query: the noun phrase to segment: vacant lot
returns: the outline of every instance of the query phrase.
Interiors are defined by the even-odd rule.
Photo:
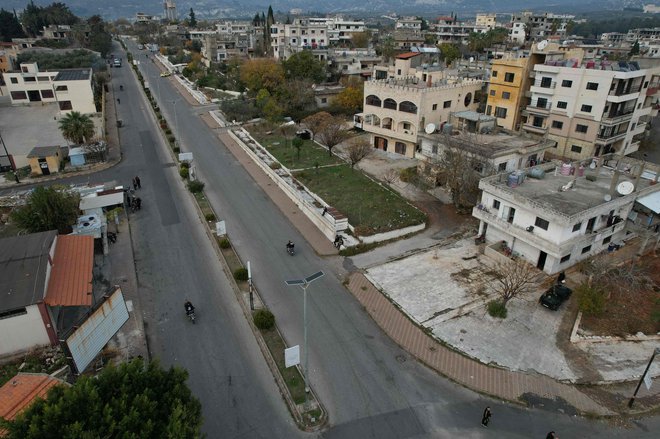
[[[300,157],[297,150],[292,143],[295,136],[288,135],[288,138],[276,130],[267,135],[268,131],[254,129],[249,131],[253,137],[264,147],[283,165],[290,169],[303,169],[343,163],[341,159],[334,155],[330,156],[327,150],[319,146],[310,140],[304,140],[300,150]]]
[[[411,205],[397,193],[370,179],[358,170],[353,170],[347,165],[341,165],[313,170],[308,170],[295,173],[295,177],[331,205],[347,216],[350,224],[354,226],[359,234],[367,235],[384,232],[414,225],[420,224],[426,221],[426,215]]]

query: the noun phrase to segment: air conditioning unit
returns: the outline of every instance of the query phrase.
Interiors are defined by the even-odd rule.
[[[528,226],[526,229],[526,231],[531,232],[533,232],[534,228],[534,226]]]

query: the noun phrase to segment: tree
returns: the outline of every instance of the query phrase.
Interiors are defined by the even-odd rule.
[[[353,78],[346,81],[344,90],[337,94],[333,102],[333,107],[335,107],[337,111],[347,115],[352,115],[362,110],[364,91],[364,85],[358,80]]]
[[[48,393],[46,399],[39,399],[12,421],[0,421],[2,426],[7,429],[9,439],[17,438],[28,439],[55,437],[74,438],[108,437],[139,438],[173,438],[190,439],[200,437],[202,420],[201,405],[186,385],[187,371],[174,366],[166,371],[155,362],[145,364],[140,358],[117,366],[110,365],[97,376],[81,376],[73,386],[55,386]]]
[[[356,141],[350,143],[348,147],[348,157],[351,169],[363,159],[370,155],[374,149],[371,145],[368,140],[363,138]]]
[[[18,38],[25,37],[25,33],[24,33],[20,23],[15,13],[12,13],[3,9],[0,9],[0,40],[6,42],[12,41],[12,38]]]
[[[312,134],[312,140],[314,140],[315,136],[320,132],[322,127],[327,119],[332,116],[327,112],[323,111],[311,115],[302,120],[302,125],[306,128],[310,130]]]
[[[287,114],[295,120],[299,120],[316,107],[314,96],[314,90],[312,81],[308,79],[292,79],[281,84],[276,91],[276,97],[280,105]]]
[[[499,294],[502,303],[505,307],[509,300],[531,291],[534,284],[533,278],[535,274],[535,270],[533,266],[521,258],[517,258],[505,262],[501,262],[496,265],[496,270],[498,274],[495,280],[494,290]]]
[[[275,123],[281,120],[283,116],[283,110],[276,99],[271,97],[266,102],[263,108],[263,112],[265,117],[271,122]]]
[[[58,124],[64,138],[78,145],[82,144],[87,140],[91,139],[94,134],[94,124],[90,117],[75,111],[72,111],[64,116],[59,122]]]
[[[629,53],[630,56],[639,55],[640,51],[640,45],[638,40],[636,40],[631,49]]]
[[[392,168],[386,170],[381,176],[382,179],[391,186],[395,182],[397,181],[399,177],[399,173],[396,169]]]
[[[297,137],[293,139],[292,144],[296,149],[297,153],[297,159],[300,160],[300,156],[302,147],[304,145],[304,141],[301,138]]]
[[[351,43],[354,48],[367,48],[371,39],[371,34],[367,29],[363,32],[355,32],[351,34]]]
[[[434,163],[437,167],[440,182],[448,188],[451,192],[452,201],[458,212],[469,212],[476,203],[479,192],[478,185],[480,180],[484,175],[488,175],[490,171],[481,159],[454,145],[450,138],[447,136],[445,142],[446,147],[439,157]]]
[[[84,146],[84,151],[93,159],[103,162],[106,160],[107,148],[107,143],[103,141],[97,141]]]
[[[339,116],[330,116],[323,121],[318,132],[318,137],[321,143],[325,145],[328,148],[329,156],[332,156],[332,151],[333,147],[345,140],[348,136],[348,133],[344,126],[344,118]]]
[[[454,60],[461,58],[461,54],[460,50],[458,46],[454,44],[441,44],[439,47],[441,51],[442,58],[447,65],[451,65]]]
[[[283,62],[285,73],[287,79],[308,79],[315,82],[323,82],[326,77],[325,66],[323,62],[319,60],[308,50],[304,50],[293,55]]]
[[[197,25],[197,21],[192,7],[190,8],[189,17],[189,26],[193,28],[195,28]]]
[[[53,186],[49,187],[39,186],[28,197],[26,205],[13,210],[10,215],[12,219],[20,228],[32,233],[40,232],[57,229],[60,233],[70,233],[71,227],[76,221],[79,215],[79,195],[75,193],[69,192]]]
[[[249,90],[249,92],[253,97],[260,89],[266,89],[272,95],[279,86],[283,83],[285,78],[284,71],[281,64],[272,59],[262,58],[247,60],[241,65],[240,72],[240,79]]]

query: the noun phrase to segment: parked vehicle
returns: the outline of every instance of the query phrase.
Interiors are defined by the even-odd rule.
[[[168,77],[172,74],[168,71],[165,71],[160,74],[161,77]]]
[[[555,284],[544,293],[539,299],[539,303],[543,306],[554,311],[558,310],[561,304],[566,301],[570,297],[572,293],[571,289],[562,284]]]
[[[122,63],[121,59],[119,58],[115,58],[113,62],[114,67],[119,68],[117,67],[121,67]]]

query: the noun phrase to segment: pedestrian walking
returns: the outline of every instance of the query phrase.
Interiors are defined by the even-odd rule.
[[[557,281],[558,284],[560,284],[564,283],[566,276],[564,271],[561,271],[558,276]]]
[[[138,189],[141,189],[141,182],[139,176],[136,176],[135,179],[134,179]]]
[[[134,177],[132,181],[133,189],[136,190],[137,190],[138,186],[137,182],[135,178]]]
[[[117,103],[120,104],[120,98],[117,98]]]
[[[141,208],[141,198],[137,197],[135,198],[136,208],[138,210],[142,209]]]
[[[488,405],[485,409],[483,414],[481,423],[483,427],[487,427],[489,422],[492,415],[491,410],[489,406]]]

